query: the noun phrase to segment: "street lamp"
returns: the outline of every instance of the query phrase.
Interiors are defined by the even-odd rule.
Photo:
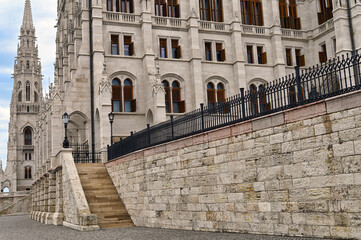
[[[112,126],[114,119],[114,113],[112,112],[111,111],[108,115],[110,124],[111,126],[111,137],[110,142],[112,146],[113,143],[113,130]]]
[[[63,148],[69,148],[69,142],[67,136],[67,126],[69,119],[69,115],[65,112],[62,117],[64,123],[65,131],[65,137],[63,143]]]

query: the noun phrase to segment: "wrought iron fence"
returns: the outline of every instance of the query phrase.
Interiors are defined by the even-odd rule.
[[[72,153],[74,160],[75,163],[92,163],[92,152],[88,149],[90,149],[88,144],[72,144],[71,143],[70,148],[72,148]],[[101,161],[101,154],[100,152],[96,152],[95,154],[94,152],[95,163],[100,163]]]
[[[361,58],[358,53],[353,56],[344,56],[331,60],[326,63],[306,69],[299,70],[299,66],[295,68],[295,73],[261,86],[260,88],[246,91],[242,88],[240,94],[228,98],[225,102],[206,106],[201,105],[201,108],[154,126],[149,127],[114,144],[108,148],[108,161],[132,152],[149,147],[217,128],[269,114],[314,102],[334,96],[361,89],[360,81],[361,77],[360,70]]]

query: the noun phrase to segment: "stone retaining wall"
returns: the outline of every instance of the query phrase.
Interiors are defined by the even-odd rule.
[[[12,204],[8,206],[4,209],[0,210],[0,216],[5,215],[10,215],[25,214],[29,214],[31,210],[32,204],[32,198],[30,193],[28,196],[22,197],[17,197],[17,200]]]
[[[260,118],[133,153],[106,164],[111,177],[136,226],[212,231],[222,231],[263,234],[317,237],[352,238],[361,239],[361,91]]]

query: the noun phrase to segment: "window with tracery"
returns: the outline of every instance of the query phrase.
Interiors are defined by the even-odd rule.
[[[30,166],[26,166],[24,170],[25,170],[25,174],[24,178],[27,179],[31,179],[32,177],[32,170]]]
[[[279,5],[280,17],[281,27],[284,28],[297,29],[301,29],[301,22],[299,16],[298,18],[296,0],[289,0],[288,2],[285,0],[279,0]]]
[[[322,24],[332,18],[333,18],[333,7],[332,0],[319,0],[318,2],[319,6],[318,19],[318,23],[321,24]]]
[[[184,113],[185,111],[185,101],[182,101],[181,88],[180,84],[178,81],[174,80],[171,85],[171,87],[167,80],[162,81],[166,93],[165,94],[166,112],[169,113]]]
[[[133,92],[133,84],[132,80],[128,78],[124,81],[124,85],[122,90],[121,82],[118,78],[114,78],[112,82],[112,111],[115,112],[136,112],[136,99],[134,99]]]

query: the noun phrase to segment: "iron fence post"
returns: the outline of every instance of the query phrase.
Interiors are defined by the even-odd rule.
[[[147,124],[147,141],[149,147],[151,144],[150,129],[150,124]]]
[[[108,161],[111,159],[110,148],[109,144],[108,146],[107,144],[107,151],[108,155],[107,153],[108,157]]]
[[[295,65],[296,80],[298,96],[298,103],[300,106],[302,99],[302,88],[301,86],[300,71],[298,64],[296,67]]]
[[[171,120],[171,136],[173,140],[174,138],[174,124],[173,120],[174,116],[170,116]]]
[[[242,115],[241,119],[242,117],[245,118],[245,105],[244,92],[244,88],[240,88],[241,96],[242,111]]]
[[[202,103],[200,104],[201,110],[201,119],[202,127],[202,131],[204,131],[204,104]]]

